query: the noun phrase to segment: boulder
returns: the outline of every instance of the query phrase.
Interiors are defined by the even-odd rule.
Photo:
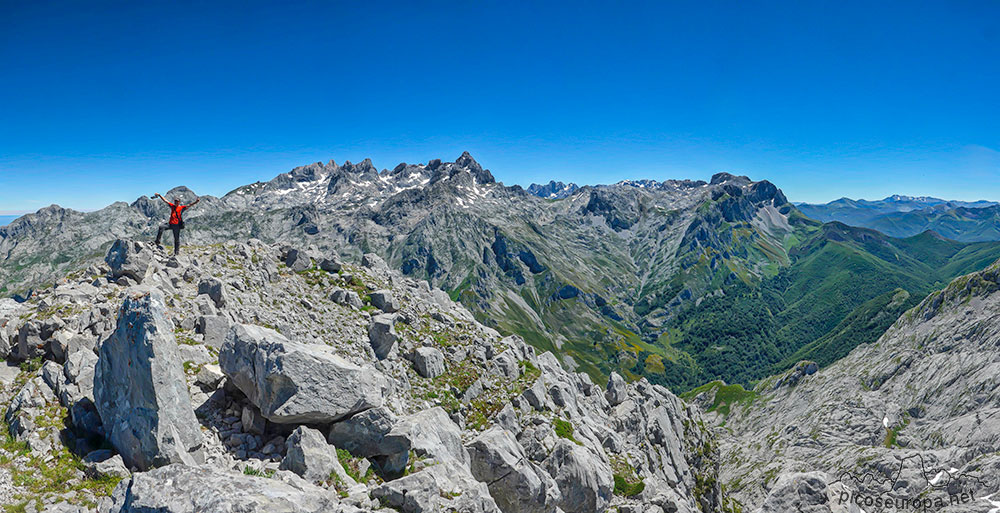
[[[381,373],[370,367],[360,367],[336,355],[331,347],[317,344],[303,344],[292,342],[275,331],[257,326],[236,324],[230,331],[219,354],[220,367],[229,380],[257,406],[263,416],[272,422],[286,424],[323,424],[333,422],[381,405],[388,386],[387,380]]]
[[[101,511],[109,513],[155,512],[162,513],[222,513],[245,512],[290,513],[345,513],[359,511],[346,505],[341,505],[332,492],[310,484],[294,475],[292,479],[264,478],[210,468],[174,464],[147,472],[134,474],[130,479],[123,480],[115,489],[110,499],[103,503]]]
[[[401,473],[408,463],[410,452],[422,459],[432,459],[438,462],[454,462],[464,467],[468,467],[469,457],[462,443],[461,430],[441,407],[435,407],[399,419],[386,408],[374,408],[332,425],[328,433],[328,441],[335,446],[348,450],[352,455],[373,459],[384,474],[392,476]]]
[[[347,306],[352,306],[356,308],[360,308],[364,306],[364,304],[360,297],[355,291],[342,289],[343,288],[334,288],[330,295],[330,300],[336,303]]]
[[[131,240],[117,239],[110,248],[104,260],[110,268],[112,281],[116,280],[126,277],[140,284],[146,277],[150,269],[153,255],[151,250],[141,243]]]
[[[387,273],[389,270],[388,266],[382,258],[373,253],[367,253],[362,256],[362,266],[370,269],[376,271]]]
[[[416,371],[422,376],[426,378],[434,378],[441,375],[445,372],[445,358],[442,352],[436,348],[426,347],[420,347],[414,350],[412,357],[413,365]]]
[[[60,391],[60,402],[70,410],[71,421],[75,427],[85,433],[103,435],[103,425],[95,404],[94,393],[94,378],[98,358],[96,354],[89,350],[75,352],[70,355],[63,367],[65,382]]]
[[[477,482],[466,469],[452,463],[447,463],[428,467],[418,472],[385,483],[371,491],[371,496],[385,505],[402,513],[424,513],[454,511],[466,513],[499,513],[500,511],[484,483]]]
[[[288,437],[286,441],[287,452],[281,463],[280,469],[291,471],[310,482],[325,481],[338,467],[343,470],[336,453],[336,448],[328,444],[320,431],[304,426],[298,426]]]
[[[226,316],[212,315],[204,315],[198,318],[196,325],[196,332],[204,335],[204,343],[209,346],[217,349],[221,347],[226,337],[231,326],[230,320]]]
[[[487,484],[490,494],[495,500],[499,508],[506,513],[522,512],[529,513],[541,513],[554,511],[560,497],[560,492],[554,480],[543,470],[529,460],[514,435],[500,427],[494,426],[481,434],[471,442],[468,447],[471,460],[471,472],[476,479]]]
[[[591,451],[568,440],[560,438],[551,453],[543,462],[544,468],[555,481],[561,493],[559,505],[564,511],[603,511],[608,505],[613,493],[613,480],[611,467]]]
[[[377,464],[384,475],[394,476],[402,473],[407,464],[411,445],[410,439],[391,432],[399,420],[388,408],[379,407],[367,410],[331,426],[328,433],[328,441],[335,446],[346,450],[355,456],[369,458]]]
[[[211,364],[207,364],[202,366],[195,378],[195,382],[202,388],[208,390],[214,390],[218,387],[220,383],[225,377],[221,369],[218,365]]]
[[[387,313],[392,313],[398,311],[398,304],[391,290],[377,290],[369,293],[372,305]]]
[[[394,326],[396,318],[395,314],[381,314],[374,317],[370,323],[368,332],[371,345],[378,359],[385,359],[395,354],[398,339],[399,339]]]
[[[178,462],[193,464],[202,462],[202,435],[190,401],[181,363],[178,359],[172,324],[166,319],[163,294],[159,290],[133,291],[125,300],[118,314],[117,328],[101,346],[94,377],[95,404],[108,438],[122,456],[127,466],[141,470]]]
[[[95,453],[100,453],[105,451],[95,451],[83,460],[84,469],[84,473],[88,478],[99,480],[111,478],[125,478],[129,477],[130,473],[121,456],[117,454],[112,456],[97,458],[89,457]]]
[[[216,307],[220,308],[224,307],[227,302],[227,295],[222,281],[217,278],[208,278],[200,281],[198,287],[198,294],[201,295],[203,294],[208,296],[213,302]]]
[[[389,433],[389,438],[398,437],[408,440],[410,448],[417,457],[433,459],[439,462],[453,461],[464,467],[469,467],[469,455],[462,441],[462,430],[455,423],[444,409],[440,407],[433,407],[405,417],[396,424]]]
[[[311,259],[304,251],[296,249],[290,249],[287,254],[285,261],[286,266],[290,268],[294,272],[299,272],[307,270],[312,267],[312,263]]]
[[[333,273],[338,272],[342,269],[342,264],[337,256],[333,256],[323,259],[320,263],[320,268],[325,271]]]
[[[211,354],[208,350],[206,346],[199,344],[178,344],[178,356],[181,362],[190,362],[196,365],[202,365],[210,363],[213,359]]]
[[[612,406],[616,406],[627,400],[627,386],[623,378],[616,372],[612,372],[609,378],[605,394],[605,397]]]
[[[42,333],[42,328],[41,324],[33,321],[28,321],[19,328],[17,336],[17,342],[13,347],[10,355],[13,360],[20,361],[31,359],[44,355],[45,342]]]
[[[58,363],[65,363],[70,354],[82,350],[93,350],[95,344],[93,338],[71,333],[66,330],[60,330],[54,334],[52,338],[46,342],[46,355]]]

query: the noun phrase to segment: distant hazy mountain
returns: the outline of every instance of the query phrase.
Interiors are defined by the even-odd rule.
[[[526,190],[533,195],[547,199],[564,199],[580,188],[574,183],[564,184],[563,182],[551,181],[547,185],[531,184]]]
[[[4,226],[8,224],[20,216],[14,215],[0,215],[0,226]]]
[[[886,214],[870,220],[867,226],[893,236],[903,237],[929,230],[951,239],[966,242],[993,241],[1000,240],[1000,206],[995,205],[981,208],[972,208],[964,207],[950,208],[946,205],[940,205],[921,210]]]
[[[843,198],[824,204],[797,204],[798,209],[809,217],[825,222],[838,221],[849,225],[872,228],[894,237],[909,237],[930,230],[950,239],[966,242],[993,241],[1000,240],[1000,204],[984,200],[972,202],[952,201],[931,197],[917,197],[894,195],[881,200],[873,201]]]
[[[965,207],[970,208],[979,208],[997,205],[997,202],[983,201],[968,202],[960,201],[951,201],[938,198],[925,196],[917,197],[898,195],[893,195],[880,200],[871,200],[843,198],[824,204],[796,203],[799,210],[809,217],[825,222],[839,221],[850,225],[868,227],[867,223],[878,217],[887,214],[916,211],[944,205],[949,208]],[[907,234],[914,235],[919,232]]]

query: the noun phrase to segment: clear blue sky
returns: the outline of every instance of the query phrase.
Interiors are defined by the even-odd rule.
[[[241,184],[268,179],[295,166],[317,161],[372,158],[379,168],[438,158],[451,160],[467,149],[506,184],[553,180],[606,184],[625,178],[707,178],[717,170],[774,181],[794,201],[826,201],[842,196],[876,198],[895,193],[965,199],[1000,199],[1000,2],[611,2],[521,3],[481,1],[441,2],[97,2],[0,2],[0,214],[33,210],[54,203],[85,210],[186,184],[200,193],[220,195]]]

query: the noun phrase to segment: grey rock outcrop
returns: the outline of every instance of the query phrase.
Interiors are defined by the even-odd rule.
[[[426,378],[434,378],[441,375],[445,372],[445,358],[442,352],[436,348],[428,347],[419,347],[414,350],[412,357],[415,370],[422,376]]]
[[[396,316],[393,314],[381,314],[374,317],[371,322],[368,332],[371,345],[377,358],[381,359],[385,359],[396,353],[397,349],[397,342],[399,337],[395,329],[395,324]]]
[[[87,476],[93,479],[125,478],[129,477],[130,473],[122,458],[119,454],[112,455],[108,454],[107,457],[93,458],[93,453],[83,460],[84,471]],[[95,451],[96,454],[103,451]]]
[[[284,470],[288,470],[311,482],[326,480],[335,469],[340,466],[335,447],[328,444],[320,431],[303,426],[299,426],[287,438],[287,452],[281,463],[280,468]]]
[[[206,315],[198,318],[196,326],[196,332],[204,335],[204,341],[206,345],[216,348],[220,348],[231,327],[231,323],[227,317],[216,315]]]
[[[504,513],[522,512],[529,513],[541,513],[554,511],[561,497],[555,481],[542,469],[530,461],[513,435],[499,427],[493,427],[484,432],[472,441],[468,447],[471,459],[471,472],[476,479],[487,484],[491,495]]]
[[[218,308],[224,307],[227,303],[228,294],[226,292],[225,287],[221,280],[214,278],[209,278],[200,281],[198,287],[198,295],[205,294],[213,301],[214,305]]]
[[[612,471],[609,465],[587,449],[565,439],[559,439],[553,451],[542,464],[557,484],[561,494],[559,505],[564,511],[603,511],[612,497],[613,486]]]
[[[322,259],[319,265],[322,270],[333,273],[341,271],[343,265],[339,258],[334,256]]]
[[[486,485],[475,480],[466,469],[450,463],[428,466],[420,471],[401,478],[386,482],[372,491],[372,496],[386,505],[403,513],[427,513],[443,511],[458,511],[472,513],[499,513],[500,509],[490,495]]]
[[[333,422],[382,404],[388,385],[385,377],[373,368],[357,366],[337,355],[328,346],[294,343],[273,330],[256,326],[238,324],[233,326],[219,354],[219,364],[226,376],[259,408],[262,415],[272,422],[287,424],[320,424]]]
[[[122,481],[116,488],[110,500],[103,504],[102,513],[138,513],[154,511],[160,513],[226,513],[241,512],[298,513],[348,513],[358,510],[341,504],[331,492],[298,479],[269,479],[220,471],[216,469],[173,464],[147,472],[134,474],[131,479]]]
[[[412,441],[392,431],[399,419],[386,408],[380,407],[370,409],[355,415],[343,421],[335,423],[330,427],[327,438],[330,444],[348,451],[355,456],[368,458],[376,462],[383,473],[390,476],[395,476],[402,473],[408,461]]]
[[[434,407],[402,418],[398,417],[385,408],[374,408],[332,425],[328,434],[328,441],[335,446],[345,449],[355,455],[372,459],[378,464],[383,473],[392,476],[400,474],[408,463],[411,452],[421,459],[430,459],[440,462],[451,462],[466,468],[469,463],[468,452],[462,444],[461,430],[441,407]]]
[[[387,313],[392,313],[399,310],[396,298],[390,290],[383,289],[370,292],[369,295],[372,305]]]
[[[196,464],[201,461],[202,438],[187,391],[171,323],[164,316],[164,299],[162,293],[155,289],[134,292],[126,299],[119,312],[118,325],[112,336],[102,343],[94,377],[94,391],[95,403],[108,437],[129,467],[144,470],[172,463]]]
[[[312,267],[312,262],[310,257],[305,252],[298,249],[289,250],[284,263],[294,272],[299,272],[304,271]]]
[[[609,378],[605,395],[609,403],[613,406],[620,404],[627,399],[627,388],[624,379],[616,372],[612,372]]]
[[[112,279],[116,280],[122,277],[127,277],[138,283],[142,283],[149,271],[152,258],[152,250],[140,242],[124,239],[117,239],[112,245],[105,258],[106,264],[110,267]]]

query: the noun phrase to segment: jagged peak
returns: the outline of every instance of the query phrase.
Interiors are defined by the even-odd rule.
[[[484,184],[495,183],[495,180],[489,170],[483,169],[481,165],[474,159],[468,151],[465,151],[455,162],[456,166],[466,169],[471,172],[477,183]]]

